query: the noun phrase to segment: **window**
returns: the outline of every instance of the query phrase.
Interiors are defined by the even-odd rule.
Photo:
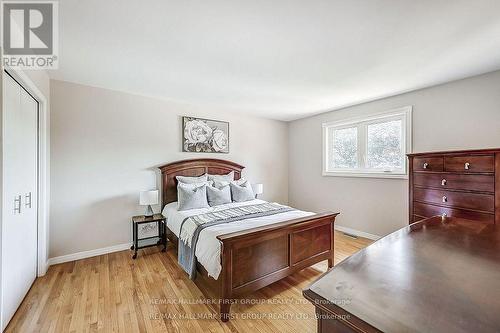
[[[406,155],[411,149],[411,118],[412,106],[402,108],[366,117],[336,122],[323,123],[323,176],[351,176],[397,178],[403,178],[407,175]]]

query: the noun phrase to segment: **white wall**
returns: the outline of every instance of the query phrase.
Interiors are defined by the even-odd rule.
[[[333,121],[409,105],[413,105],[413,151],[418,152],[442,150],[500,147],[500,71],[491,73],[453,82],[331,112],[291,122],[289,126],[289,203],[299,208],[316,211],[333,210],[341,213],[337,220],[338,225],[377,235],[385,235],[407,224],[408,180],[332,177],[322,177],[322,122]]]
[[[22,72],[24,72],[45,97],[49,102],[50,96],[50,79],[46,71],[44,70],[25,70]]]
[[[201,110],[167,101],[53,80],[51,86],[51,174],[50,257],[54,257],[127,243],[131,241],[130,217],[144,212],[144,208],[138,205],[138,191],[156,187],[157,181],[156,166],[183,159],[207,157],[227,159],[247,166],[244,175],[253,182],[262,182],[265,186],[264,199],[288,203],[288,125],[283,122],[229,113],[222,113],[217,110]],[[195,116],[230,121],[230,154],[198,154],[181,152],[181,119],[183,115]]]

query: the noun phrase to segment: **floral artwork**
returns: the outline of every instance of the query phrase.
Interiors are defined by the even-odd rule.
[[[229,123],[223,121],[219,121],[189,117],[183,117],[183,151],[188,152],[222,153],[229,153]]]
[[[158,237],[159,235],[158,228],[158,224],[155,222],[150,222],[152,223],[148,223],[140,224],[138,230],[138,239],[141,239],[153,237]]]

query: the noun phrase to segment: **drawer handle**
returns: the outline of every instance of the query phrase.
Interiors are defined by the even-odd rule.
[[[442,218],[446,218],[447,216],[446,212],[445,214],[444,212],[441,216]]]
[[[468,162],[466,162],[464,166],[465,170],[469,170],[470,168],[470,163]]]
[[[442,197],[442,201],[443,203],[447,202],[447,197],[445,196]]]
[[[423,169],[427,169],[429,165],[426,161],[424,164],[423,162]]]
[[[446,179],[442,179],[441,184],[443,186],[445,186],[447,182],[447,180]]]
[[[29,193],[25,195],[25,207],[28,208],[32,208],[32,194],[30,191]]]
[[[19,196],[15,196],[14,201],[14,214],[21,214],[21,195],[17,195]]]

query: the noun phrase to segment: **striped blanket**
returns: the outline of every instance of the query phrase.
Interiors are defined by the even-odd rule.
[[[293,210],[293,208],[275,203],[263,203],[252,205],[230,208],[219,211],[206,213],[188,217],[182,222],[180,230],[178,254],[178,261],[182,268],[189,274],[190,278],[194,280],[196,276],[196,259],[195,254],[196,246],[200,232],[205,228],[224,223],[228,223],[253,218],[267,216],[287,212]]]

